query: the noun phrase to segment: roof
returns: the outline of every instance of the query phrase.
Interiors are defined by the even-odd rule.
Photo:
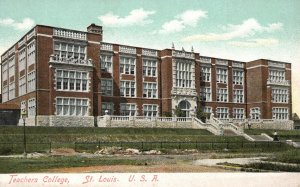
[[[0,104],[0,110],[11,109],[9,110],[20,109],[20,108],[18,105],[14,104]]]

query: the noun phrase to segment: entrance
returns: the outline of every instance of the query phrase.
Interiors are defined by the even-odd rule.
[[[178,105],[179,109],[180,109],[182,110],[184,115],[183,117],[190,117],[191,105],[188,101],[185,100],[181,101]]]

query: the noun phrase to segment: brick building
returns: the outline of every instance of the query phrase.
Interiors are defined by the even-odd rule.
[[[102,27],[93,24],[88,27],[86,32],[40,25],[36,26],[31,30],[1,56],[1,71],[2,103],[16,104],[28,113],[28,123],[35,125],[61,125],[75,123],[81,125],[96,125],[98,117],[103,115],[106,110],[112,115],[160,116],[174,114],[174,109],[177,107],[184,111],[185,116],[193,116],[198,107],[209,113],[213,112],[216,117],[223,119],[233,118],[238,119],[270,119],[287,120],[291,119],[292,110],[291,91],[291,64],[263,59],[245,62],[202,56],[192,49],[190,53],[183,49],[177,50],[173,45],[171,49],[158,50],[102,42]]]

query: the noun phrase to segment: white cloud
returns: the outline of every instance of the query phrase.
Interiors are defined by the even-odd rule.
[[[128,16],[123,17],[123,18],[110,12],[104,15],[99,16],[98,18],[102,23],[103,25],[111,27],[120,27],[136,25],[142,25],[153,22],[152,21],[152,20],[147,19],[150,15],[155,14],[155,11],[149,11],[145,10],[142,8],[138,9],[136,9],[131,11]]]
[[[266,46],[276,45],[280,42],[276,39],[270,38],[263,39],[265,38],[259,38],[257,39],[253,39],[245,41],[237,41],[227,42],[231,45],[241,47],[249,47]]]
[[[194,41],[221,41],[230,40],[236,38],[243,38],[251,36],[258,32],[270,32],[281,29],[283,25],[282,23],[274,23],[270,24],[267,26],[262,26],[256,19],[252,18],[245,20],[242,24],[238,25],[234,25],[230,24],[225,27],[223,27],[224,33],[211,33],[194,35],[183,38],[182,41],[187,41],[185,42]]]
[[[197,26],[198,21],[202,18],[206,18],[207,17],[207,13],[206,11],[198,10],[188,10],[174,17],[176,18],[174,19],[164,23],[159,31],[154,32],[156,33],[165,34],[179,32],[186,28],[188,26],[194,27]]]
[[[18,22],[10,18],[6,18],[4,19],[0,19],[0,26],[12,27],[13,28],[16,30],[26,30],[30,29],[35,25],[34,20],[33,20],[29,18],[25,18],[21,21],[23,22]]]

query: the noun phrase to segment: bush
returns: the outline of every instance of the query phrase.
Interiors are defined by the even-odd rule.
[[[12,153],[12,148],[6,147],[2,148],[0,150],[0,155],[8,155]]]
[[[295,166],[279,164],[267,163],[260,162],[258,163],[253,163],[245,165],[244,168],[248,169],[249,172],[249,168],[256,169],[268,170],[273,171],[278,171],[295,172],[300,172],[300,168],[299,166]]]

